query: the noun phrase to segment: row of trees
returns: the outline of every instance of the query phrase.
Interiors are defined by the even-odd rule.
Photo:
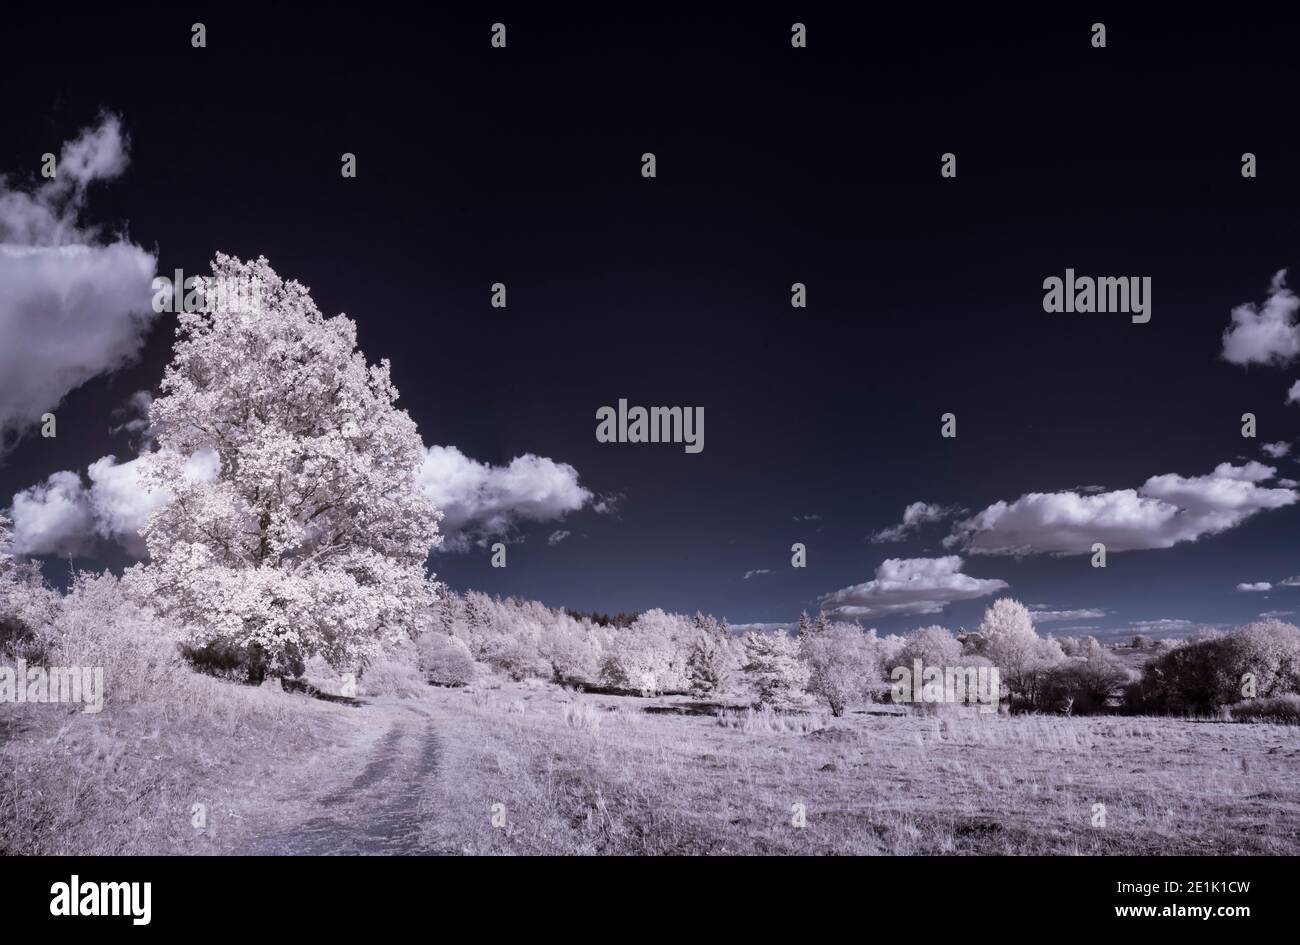
[[[1014,710],[1084,714],[1103,711],[1208,712],[1246,698],[1300,692],[1300,629],[1276,620],[1255,622],[1223,635],[1186,642],[1143,643],[1148,662],[1144,672],[1135,672],[1094,638],[1040,637],[1028,609],[1008,597],[992,602],[976,631],[956,635],[941,626],[922,627],[906,635],[884,635],[823,615],[801,617],[793,635],[782,631],[733,633],[724,620],[705,615],[683,616],[656,609],[637,615],[623,627],[529,601],[493,598],[475,591],[460,595],[444,587],[426,620],[420,653],[435,653],[431,679],[457,685],[472,677],[472,660],[516,678],[539,677],[573,685],[607,686],[638,693],[689,692],[705,697],[740,697],[785,709],[820,701],[837,716],[853,703],[887,699],[895,667],[997,667],[1004,701]],[[455,648],[455,671],[447,671],[447,648]]]

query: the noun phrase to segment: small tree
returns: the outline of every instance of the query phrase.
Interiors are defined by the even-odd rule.
[[[721,691],[725,683],[726,669],[725,653],[709,633],[700,633],[693,642],[686,663],[686,675],[691,691],[698,696],[714,695]]]
[[[945,667],[961,665],[962,649],[961,643],[944,627],[936,625],[917,629],[906,636],[903,646],[896,658],[896,664],[912,669],[915,660],[919,659],[924,667]]]
[[[800,655],[808,670],[807,688],[810,693],[826,701],[834,716],[840,717],[850,702],[869,698],[871,693],[880,683],[876,652],[868,636],[855,624],[835,622],[806,636],[800,643]]]
[[[807,670],[798,657],[798,644],[783,632],[763,633],[750,631],[744,639],[746,661],[743,668],[753,684],[759,704],[775,707],[788,707],[800,703],[808,676]]]

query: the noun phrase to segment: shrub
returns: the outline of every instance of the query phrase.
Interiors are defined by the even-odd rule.
[[[428,682],[438,686],[458,687],[467,685],[473,681],[475,667],[468,646],[457,637],[434,630],[422,634],[417,641],[417,647],[419,666]]]
[[[374,696],[383,695],[405,698],[415,698],[427,692],[427,684],[418,667],[397,653],[386,652],[366,665],[359,679],[361,694]]]
[[[1103,651],[1096,651],[1082,657],[1072,658],[1045,670],[1040,690],[1040,708],[1072,714],[1092,714],[1123,703],[1125,687],[1131,680],[1129,672],[1113,657]]]
[[[1158,656],[1147,665],[1140,684],[1130,689],[1131,707],[1143,711],[1202,714],[1213,714],[1220,709],[1240,701],[1242,696],[1269,697],[1300,691],[1300,629],[1276,620],[1264,620],[1240,627],[1225,635],[1209,636],[1181,645]],[[1248,675],[1253,684],[1253,693],[1247,683]]]
[[[1278,696],[1245,700],[1229,707],[1231,718],[1236,721],[1265,722],[1284,724],[1300,724],[1300,694],[1287,694]]]

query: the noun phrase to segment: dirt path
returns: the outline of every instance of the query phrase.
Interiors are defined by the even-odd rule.
[[[259,855],[292,855],[421,854],[443,852],[431,847],[427,837],[442,746],[428,711],[409,703],[372,704],[356,711],[367,713],[355,748],[329,760],[329,767],[340,775],[333,783],[321,784],[323,793],[315,797],[277,798],[281,804],[291,804],[303,818],[286,824],[277,816],[275,825],[262,823],[259,836],[246,840],[240,852]]]

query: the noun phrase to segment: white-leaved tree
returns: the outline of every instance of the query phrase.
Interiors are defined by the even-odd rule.
[[[819,620],[799,640],[799,653],[808,671],[807,689],[811,694],[825,701],[835,717],[841,716],[850,703],[870,698],[873,691],[880,686],[879,662],[873,638],[855,624]]]
[[[142,530],[151,559],[131,572],[132,584],[185,626],[194,646],[232,649],[256,680],[263,672],[290,673],[316,653],[340,669],[366,663],[379,642],[413,635],[418,612],[434,603],[432,584],[425,571],[426,557],[439,542],[439,513],[416,484],[425,451],[413,420],[398,407],[387,360],[371,366],[357,348],[355,323],[344,316],[323,317],[304,285],[281,279],[263,257],[250,263],[219,254],[213,264],[214,280],[250,291],[254,304],[218,304],[213,312],[180,313],[173,357],[149,414],[158,449],[148,455],[140,478],[167,497]],[[240,299],[239,293],[226,291],[218,299]]]
[[[808,681],[808,668],[799,660],[799,643],[783,632],[768,633],[752,631],[744,637],[745,661],[743,669],[750,680],[760,705],[785,708],[800,704],[804,697],[804,688]]]
[[[1064,654],[1056,640],[1040,638],[1034,629],[1031,614],[1023,604],[1010,598],[996,599],[987,609],[978,630],[976,649],[1002,671],[1002,681],[1013,695],[1032,703],[1036,702],[1043,680],[1043,673],[1063,660]]]

